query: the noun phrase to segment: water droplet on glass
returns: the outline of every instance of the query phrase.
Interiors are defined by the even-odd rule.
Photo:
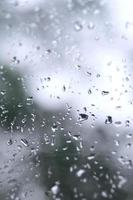
[[[12,145],[13,143],[13,142],[10,138],[7,142],[8,145]]]
[[[89,22],[88,26],[88,30],[89,29],[91,30],[95,28],[95,26],[93,22]]]
[[[119,175],[118,179],[119,178],[118,188],[122,188],[123,186],[127,181],[128,180],[124,177]]]
[[[51,49],[47,49],[46,52],[48,54],[50,54],[52,52]]]
[[[120,142],[118,140],[114,140],[115,145],[118,146],[120,145]]]
[[[130,121],[128,120],[126,120],[125,125],[127,127],[131,126],[130,125]]]
[[[12,62],[15,64],[19,64],[20,62],[19,58],[18,60],[16,56],[15,55],[12,59]]]
[[[128,147],[126,148],[129,148],[133,145],[130,143],[129,142],[126,146]]]
[[[83,28],[82,24],[78,21],[77,20],[74,24],[74,27],[75,31],[81,31]]]
[[[106,191],[102,191],[101,194],[102,197],[107,198],[108,196]]]
[[[123,123],[120,121],[116,121],[113,123],[117,126],[119,126]]]
[[[75,140],[79,140],[80,139],[80,135],[74,135],[71,137]]]
[[[92,154],[88,156],[87,159],[89,160],[93,160],[95,158],[95,154]]]
[[[54,133],[58,128],[57,124],[53,124],[53,126],[51,128]]]
[[[0,93],[1,95],[5,95],[6,93],[5,89],[4,91],[3,89]]]
[[[110,94],[109,93],[109,91],[103,91],[101,92],[103,96]]]
[[[111,124],[113,121],[111,116],[107,116],[107,119],[105,120],[105,124]]]
[[[64,84],[63,86],[63,90],[65,93],[66,89],[66,86]]]
[[[51,191],[53,195],[57,195],[59,191],[59,186],[58,185],[54,185],[51,189]]]
[[[90,88],[88,91],[88,94],[92,94],[92,92]]]
[[[88,119],[88,115],[83,113],[80,113],[79,116],[80,116],[80,120],[87,120]]]
[[[83,169],[79,169],[81,170],[77,171],[76,175],[77,177],[81,177],[85,172],[85,170]]]
[[[25,139],[21,139],[21,143],[26,147],[28,147],[29,146],[28,141],[24,138]]]
[[[130,133],[129,133],[125,136],[129,139],[131,139],[132,138],[132,134]]]
[[[28,105],[32,105],[33,103],[33,97],[31,96],[27,98],[27,100],[26,104]]]

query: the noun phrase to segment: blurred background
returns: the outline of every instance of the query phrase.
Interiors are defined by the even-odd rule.
[[[102,200],[106,199],[121,200],[133,200],[133,148],[132,144],[133,140],[132,132],[133,126],[133,98],[132,94],[133,90],[133,64],[132,60],[133,42],[133,2],[129,0],[54,0],[50,1],[46,0],[0,0],[0,7],[0,129],[0,200]]]

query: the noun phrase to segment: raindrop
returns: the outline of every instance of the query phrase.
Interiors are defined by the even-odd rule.
[[[129,142],[126,146],[128,147],[126,148],[129,148],[133,145],[130,143]]]
[[[110,94],[109,93],[109,91],[103,91],[101,92],[103,96]]]
[[[75,140],[79,140],[80,139],[80,135],[74,135],[71,137]]]
[[[79,70],[81,69],[81,65],[75,65],[75,67],[78,71]]]
[[[114,140],[115,145],[118,146],[120,145],[120,142],[118,140]]]
[[[125,136],[129,139],[133,138],[132,137],[132,134],[130,133]]]
[[[85,172],[85,170],[83,169],[79,169],[81,170],[77,171],[76,175],[77,177],[81,177]]]
[[[87,72],[87,73],[90,77],[92,74],[92,73],[88,71]]]
[[[102,197],[107,198],[108,196],[106,191],[102,191],[101,194]]]
[[[107,116],[107,119],[105,120],[105,124],[112,124],[113,121],[111,116]]]
[[[19,108],[23,107],[23,105],[24,104],[20,103],[16,106]]]
[[[84,111],[87,112],[87,108],[85,107],[83,107]]]
[[[88,91],[88,94],[92,94],[92,92],[90,88]]]
[[[74,27],[75,31],[81,31],[83,28],[82,24],[78,21],[77,20],[74,24]]]
[[[81,120],[87,120],[88,119],[88,115],[83,113],[81,113],[80,115],[79,113],[80,119]]]
[[[51,128],[54,133],[56,131],[58,127],[57,124],[53,124],[53,126]]]
[[[33,103],[33,97],[31,96],[27,98],[27,103],[25,104],[29,105],[32,105]]]
[[[47,49],[46,52],[48,54],[50,54],[52,52],[51,49]]]
[[[119,126],[123,123],[120,121],[115,121],[115,125],[118,126]]]
[[[88,156],[87,159],[89,160],[93,160],[95,158],[95,154],[92,154]]]
[[[15,64],[19,64],[20,62],[15,55],[12,60],[13,63]]]
[[[7,142],[8,145],[12,145],[13,143],[13,142],[10,138]]]
[[[29,146],[28,141],[24,138],[25,139],[21,139],[21,143],[26,147],[28,147]]]
[[[90,148],[90,151],[94,151],[95,149],[96,148],[92,145]]]
[[[66,89],[66,86],[64,84],[63,86],[63,90],[65,93]]]
[[[88,30],[89,29],[91,30],[95,28],[95,26],[93,22],[89,22],[88,26]]]
[[[119,180],[120,180],[118,184],[118,188],[122,188],[123,186],[127,181],[128,180],[124,177],[122,176],[119,176]]]
[[[132,160],[128,160],[127,163],[129,169],[132,169],[133,165]]]
[[[97,74],[96,77],[98,78],[102,75],[99,74]]]
[[[53,195],[57,195],[59,191],[59,186],[58,185],[54,185],[51,189],[51,191]]]
[[[21,150],[23,148],[21,147],[23,146],[19,145],[17,146],[18,150]]]
[[[5,89],[4,91],[3,89],[0,93],[1,95],[5,95],[6,93]]]
[[[127,128],[128,127],[130,126],[130,121],[128,120],[127,119],[125,123]]]

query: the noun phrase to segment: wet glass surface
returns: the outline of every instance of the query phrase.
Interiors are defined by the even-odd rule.
[[[132,146],[133,138],[132,134],[133,124],[133,96],[132,98],[133,88],[132,84],[133,76],[132,50],[133,32],[133,26],[132,1],[126,0],[54,0],[50,1],[46,0],[0,0],[0,7],[0,128],[0,200],[102,200],[106,199],[119,200],[133,200],[133,189],[133,150]]]

